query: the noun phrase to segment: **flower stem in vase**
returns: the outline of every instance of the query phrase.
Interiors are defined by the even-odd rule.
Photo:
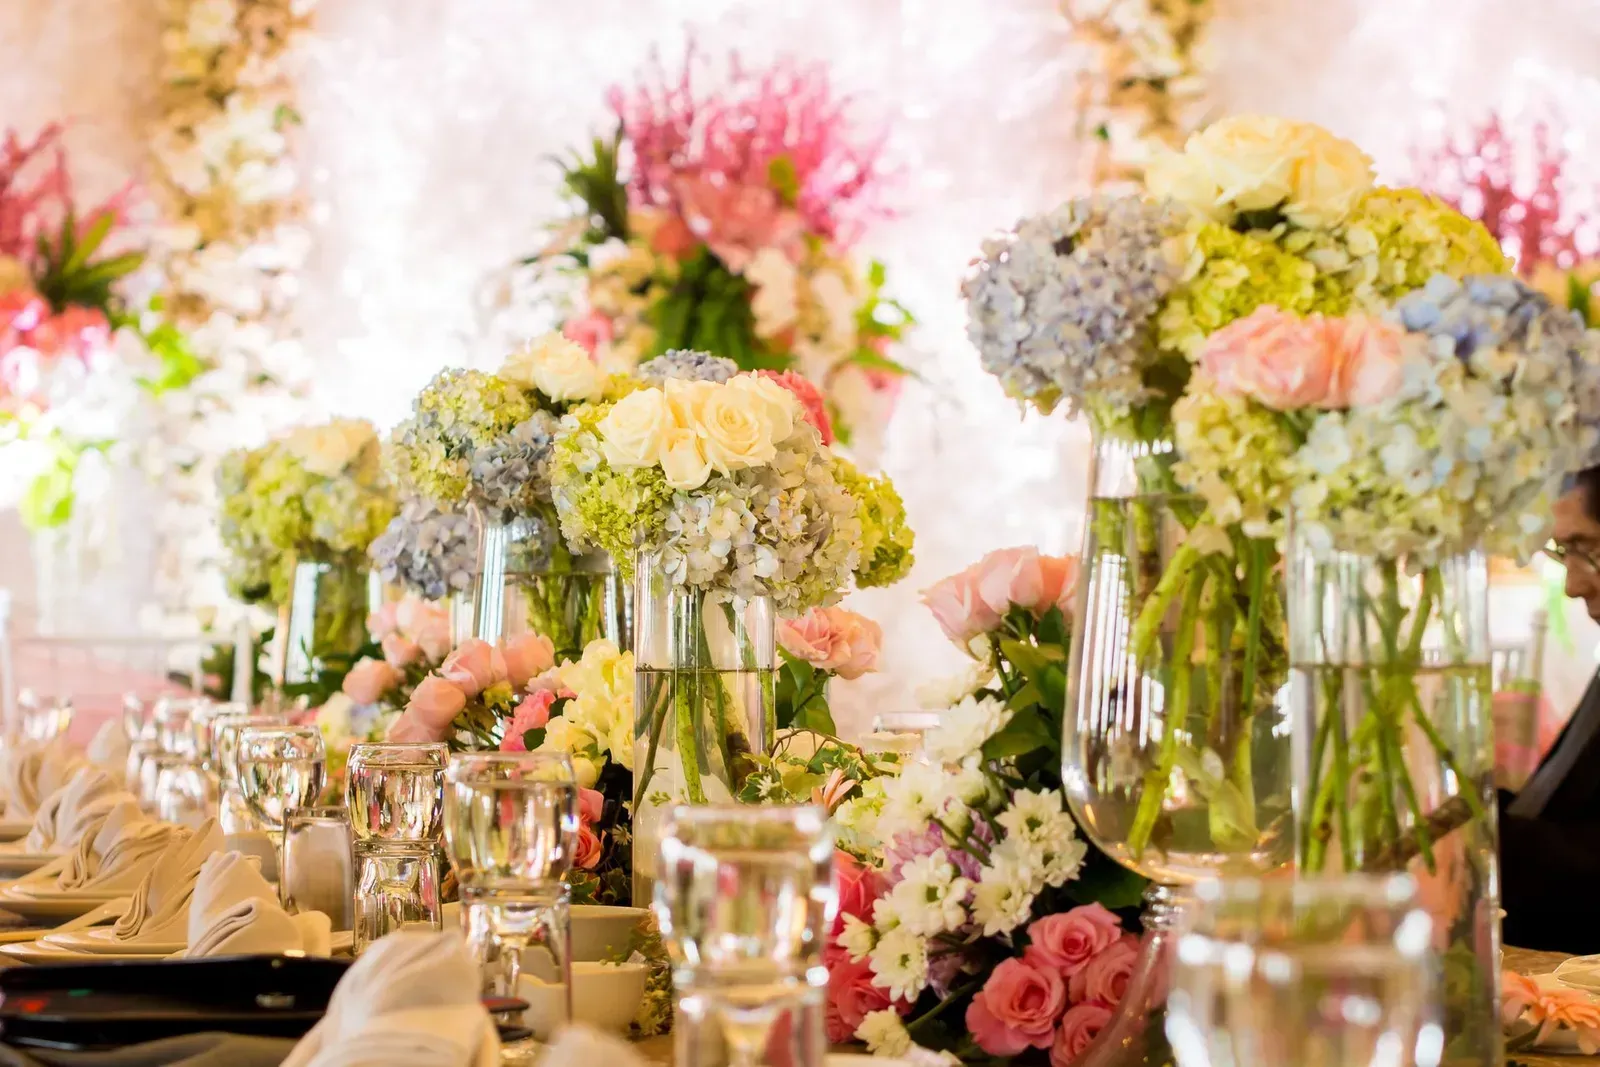
[[[1192,659],[1201,598],[1207,584],[1204,576],[1198,576],[1186,588],[1172,651],[1169,693],[1158,761],[1145,775],[1139,803],[1128,839],[1128,846],[1135,855],[1142,853],[1149,844],[1177,759],[1178,749],[1186,732],[1193,671]]]

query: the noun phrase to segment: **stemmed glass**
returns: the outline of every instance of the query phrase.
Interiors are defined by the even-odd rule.
[[[1179,1067],[1433,1067],[1439,1063],[1444,1041],[1439,1019],[1431,918],[1419,902],[1414,883],[1404,875],[1351,875],[1321,880],[1247,879],[1199,884],[1179,919],[1165,1029]]]
[[[218,775],[220,792],[219,807],[219,822],[224,833],[230,835],[261,831],[262,826],[243,799],[237,757],[240,734],[247,728],[287,725],[282,716],[275,715],[229,712],[218,716],[212,723],[210,764]]]
[[[281,851],[286,812],[290,809],[315,805],[323,792],[326,774],[326,753],[322,736],[318,728],[306,726],[273,725],[244,728],[239,734],[236,755],[241,794],[248,808],[278,847],[279,871],[283,870]]]
[[[445,843],[460,882],[465,932],[483,967],[485,995],[516,997],[524,950],[538,945],[548,953],[552,976],[562,987],[566,1020],[571,1018],[570,890],[563,878],[571,870],[578,826],[577,784],[569,755],[555,752],[480,752],[454,755],[445,774]]]
[[[819,1067],[827,1050],[822,1023],[827,975],[822,959],[825,937],[836,913],[837,895],[832,880],[833,839],[825,811],[817,806],[785,807],[720,805],[677,807],[664,824],[652,904],[672,965],[677,998],[675,1062],[682,1067],[702,1067],[726,1059],[736,1067],[749,1067],[765,1059],[798,1067]],[[770,1047],[783,1017],[788,1016],[787,1049]]]
[[[437,930],[443,925],[438,855],[443,813],[443,783],[449,748],[441,743],[363,743],[352,747],[347,765],[346,803],[355,840],[354,940],[357,953],[386,934],[411,924],[425,924]]]

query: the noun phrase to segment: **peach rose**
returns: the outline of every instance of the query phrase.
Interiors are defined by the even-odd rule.
[[[1200,354],[1200,365],[1222,391],[1250,398],[1279,411],[1328,405],[1337,368],[1338,351],[1330,345],[1320,315],[1303,318],[1267,305],[1209,335]]]
[[[501,751],[527,751],[524,736],[528,730],[543,728],[548,724],[551,706],[556,698],[556,693],[549,690],[540,690],[523,699],[516,707],[499,746]]]
[[[589,826],[580,823],[575,845],[574,862],[579,869],[591,870],[598,866],[603,854],[603,848],[599,837]]]
[[[610,342],[614,336],[614,328],[610,319],[605,315],[597,311],[592,310],[581,316],[567,321],[562,327],[562,335],[581,346],[592,356],[596,353],[600,346]]]
[[[830,671],[850,681],[876,670],[882,642],[882,630],[878,623],[859,614],[840,607],[814,608],[797,619],[780,619],[777,629],[777,640],[788,654],[820,670]]]
[[[1063,1015],[1058,1033],[1050,1048],[1049,1058],[1051,1067],[1070,1067],[1087,1048],[1111,1020],[1112,1010],[1102,1004],[1086,1003],[1074,1006]]]
[[[402,668],[416,661],[422,653],[420,646],[398,633],[392,632],[380,639],[385,661],[394,668]]]
[[[430,728],[408,710],[396,718],[390,725],[385,736],[385,740],[392,743],[435,743],[445,741],[450,733],[448,726],[442,729]]]
[[[431,731],[442,734],[446,732],[450,723],[465,707],[468,697],[461,687],[444,677],[433,675],[424,679],[414,690],[403,714],[413,717]]]
[[[974,569],[970,568],[935,583],[921,593],[921,600],[934,615],[941,629],[950,640],[963,649],[967,649],[975,638],[996,628],[1000,622],[1000,615],[992,610],[981,595]]]
[[[969,1006],[966,1017],[967,1027],[977,1044],[991,1055],[1010,1057],[1018,1055],[1030,1048],[1050,1048],[1056,1036],[1056,1025],[1067,1006],[1066,986],[1059,974],[1049,969],[1039,969],[1020,959],[1012,958],[999,963]]]
[[[366,626],[372,637],[380,642],[388,635],[394,632],[398,627],[397,619],[400,606],[398,602],[391,602],[382,605],[377,611],[370,613],[367,619]]]
[[[1069,994],[1074,1002],[1092,1001],[1116,1005],[1124,995],[1139,957],[1140,941],[1136,935],[1130,933],[1124,935],[1089,961],[1084,967],[1069,979]]]
[[[363,658],[354,665],[344,678],[341,686],[342,692],[358,705],[370,705],[376,703],[385,692],[397,685],[403,680],[403,674],[387,661],[369,658]]]
[[[979,593],[989,609],[1001,617],[1014,605],[1041,616],[1059,602],[1067,612],[1075,588],[1077,561],[1072,557],[1044,557],[1034,548],[1027,546],[993,551],[982,558],[974,567]]]
[[[444,679],[452,683],[468,698],[474,697],[487,688],[508,678],[505,658],[498,648],[480,639],[468,639],[445,659],[438,673]]]
[[[527,633],[510,639],[504,647],[503,656],[507,672],[514,688],[520,691],[534,678],[554,665],[554,652],[552,639],[539,634]]]
[[[1369,406],[1383,401],[1398,391],[1403,382],[1403,331],[1385,321],[1359,316],[1326,320],[1322,325],[1326,347],[1335,354],[1335,370],[1325,407],[1336,408]]]
[[[1037,966],[1054,968],[1067,978],[1075,976],[1095,957],[1116,943],[1123,932],[1120,919],[1097,902],[1038,919],[1027,928],[1030,944],[1024,956]]]

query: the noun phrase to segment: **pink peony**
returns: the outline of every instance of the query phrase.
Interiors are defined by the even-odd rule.
[[[474,697],[487,688],[508,678],[505,659],[501,651],[485,641],[473,638],[464,642],[445,659],[439,671],[441,677],[453,683],[468,698]]]
[[[1055,968],[1066,979],[1079,973],[1096,956],[1115,944],[1123,932],[1120,919],[1097,902],[1076,907],[1066,912],[1049,915],[1035,921],[1028,928],[1030,943],[1025,955],[1035,966]]]
[[[1252,398],[1268,407],[1281,411],[1330,405],[1339,353],[1331,343],[1320,316],[1299,317],[1267,304],[1208,336],[1200,355],[1200,366],[1214,379],[1221,391]]]
[[[423,654],[420,646],[397,632],[390,632],[380,640],[385,661],[394,668],[402,668],[416,661]]]
[[[592,870],[598,866],[603,856],[603,846],[597,834],[587,825],[580,824],[575,841],[574,862],[579,869]]]
[[[370,705],[376,703],[385,692],[400,684],[404,676],[400,671],[383,660],[363,658],[352,667],[343,680],[341,687],[343,693],[358,705]]]
[[[501,751],[526,751],[524,736],[527,730],[545,727],[548,722],[551,707],[558,694],[549,690],[541,690],[526,697],[518,704],[506,729],[500,745]]]
[[[1063,1015],[1059,1031],[1050,1048],[1050,1067],[1070,1067],[1079,1056],[1083,1053],[1109,1022],[1112,1016],[1112,1009],[1100,1004],[1087,1003],[1074,1006]]]
[[[448,732],[449,723],[465,708],[468,697],[461,687],[446,678],[435,674],[423,679],[414,690],[406,706],[405,714],[412,716],[422,725],[441,736]]]
[[[793,371],[780,372],[769,370],[762,370],[757,373],[774,381],[792,393],[801,404],[806,419],[820,433],[823,445],[831,445],[836,441],[824,396],[815,384],[803,375]]]
[[[1403,332],[1398,328],[1380,320],[1358,316],[1325,320],[1322,327],[1325,345],[1335,353],[1335,368],[1328,397],[1322,406],[1336,408],[1368,406],[1379,403],[1398,391],[1403,381]]]
[[[1038,969],[1024,960],[1013,958],[1000,962],[969,1006],[966,1017],[967,1028],[979,1046],[994,1056],[1017,1056],[1028,1048],[1049,1048],[1055,1037],[1055,1027],[1067,1006],[1067,989],[1060,975],[1050,969]]]
[[[1069,994],[1074,1002],[1094,1001],[1114,1005],[1120,1002],[1125,993],[1140,954],[1140,940],[1135,934],[1127,933],[1095,956],[1083,967],[1069,978]]]
[[[601,345],[610,342],[614,335],[614,327],[609,317],[595,310],[591,310],[585,314],[567,321],[562,327],[563,336],[581,346],[593,357]]]
[[[852,962],[843,953],[829,966],[825,1010],[825,1027],[828,1040],[836,1044],[851,1041],[866,1014],[895,1006],[887,990],[873,984],[873,974],[869,961]]]
[[[838,912],[831,934],[836,935],[843,929],[844,918],[847,914],[870,923],[874,903],[886,892],[887,887],[881,871],[860,861],[844,850],[835,850],[833,868],[838,895]]]
[[[520,691],[533,679],[554,665],[554,650],[551,638],[533,633],[525,633],[509,640],[504,646],[503,655],[506,670],[514,688]]]
[[[968,648],[972,640],[995,629],[1001,621],[1000,615],[991,609],[980,594],[975,569],[969,568],[936,583],[921,593],[921,600],[932,612],[945,635],[954,643],[964,649]]]
[[[777,628],[777,640],[788,654],[820,670],[831,671],[846,679],[855,679],[876,669],[882,641],[882,631],[879,624],[859,614],[839,607],[813,608],[798,619],[780,619]]]

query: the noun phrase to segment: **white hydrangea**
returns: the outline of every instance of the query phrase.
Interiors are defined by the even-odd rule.
[[[900,880],[888,894],[894,910],[904,928],[914,934],[929,936],[958,929],[967,923],[967,914],[965,904],[972,887],[972,882],[959,874],[942,849],[931,854],[915,858],[902,867]]]
[[[978,753],[984,743],[1008,723],[1013,713],[1003,702],[993,697],[976,698],[969,695],[944,712],[940,725],[927,736],[924,749],[933,760],[949,763],[958,762]]]
[[[855,1032],[855,1037],[864,1042],[870,1053],[887,1057],[903,1057],[913,1049],[913,1042],[899,1014],[893,1008],[867,1013]]]
[[[898,927],[883,934],[869,954],[870,966],[873,972],[873,985],[887,990],[893,999],[913,1000],[926,987],[928,962],[926,940],[903,927]]]

